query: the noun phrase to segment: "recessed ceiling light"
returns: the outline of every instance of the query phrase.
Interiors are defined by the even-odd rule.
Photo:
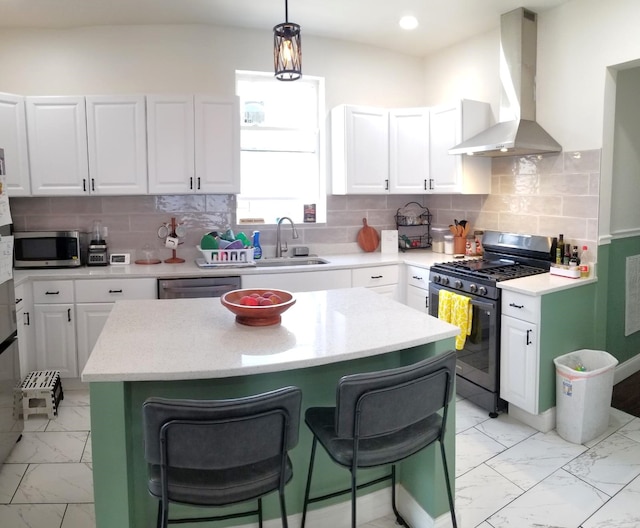
[[[418,27],[418,21],[416,17],[412,15],[406,15],[401,18],[399,22],[400,27],[405,30],[412,30]]]

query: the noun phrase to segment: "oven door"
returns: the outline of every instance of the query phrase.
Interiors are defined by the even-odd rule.
[[[481,297],[465,294],[470,300],[472,307],[472,326],[471,333],[466,338],[463,349],[457,351],[457,358],[456,371],[459,376],[493,393],[497,393],[499,388],[499,337],[500,305],[499,300],[487,299]],[[438,312],[439,290],[444,289],[458,294],[455,290],[431,283],[429,290],[429,314],[438,318]]]

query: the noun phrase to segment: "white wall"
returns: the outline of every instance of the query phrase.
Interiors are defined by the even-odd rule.
[[[161,26],[113,26],[58,30],[1,30],[0,35],[0,91],[30,95],[204,92],[226,95],[235,93],[234,74],[235,69],[271,71],[273,67],[271,31],[252,31],[201,25]],[[422,60],[367,46],[305,36],[303,28],[303,73],[326,77],[327,109],[341,103],[399,106],[412,106],[424,104]]]
[[[640,18],[640,2],[636,0],[573,0],[553,10],[539,14],[538,21],[537,104],[537,120],[563,147],[565,151],[595,149],[603,147],[603,122],[606,68],[640,58],[640,39],[637,35]],[[468,41],[425,59],[426,97],[429,104],[450,94],[487,100],[493,104],[494,116],[498,116],[499,87],[498,76],[499,32],[494,32]],[[437,86],[430,86],[429,82],[437,82]]]

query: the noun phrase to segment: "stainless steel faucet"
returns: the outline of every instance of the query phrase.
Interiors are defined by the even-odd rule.
[[[284,243],[284,249],[281,243],[281,225],[284,220],[288,220],[291,224],[292,228],[292,238],[295,239],[299,238],[297,230],[293,221],[288,217],[283,217],[279,219],[277,225],[275,258],[282,257],[282,253],[289,251],[286,241]]]

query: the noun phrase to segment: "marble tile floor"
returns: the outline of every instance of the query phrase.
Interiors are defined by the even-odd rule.
[[[640,509],[637,505],[640,497],[640,419],[611,408],[609,429],[601,436],[583,445],[572,444],[559,437],[555,432],[541,433],[503,414],[495,419],[488,418],[487,413],[465,399],[457,402],[456,431],[456,505],[460,528],[635,528],[640,527]],[[0,528],[94,528],[89,409],[88,390],[66,390],[56,418],[50,421],[44,416],[30,417],[25,423],[25,434],[0,471]],[[391,528],[396,526],[393,516],[386,516],[360,528]]]

